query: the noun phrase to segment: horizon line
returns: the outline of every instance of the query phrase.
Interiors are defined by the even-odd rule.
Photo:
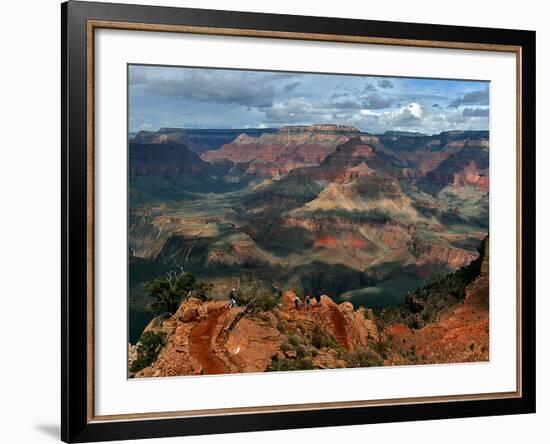
[[[319,126],[330,126],[348,128],[352,128],[363,134],[374,135],[383,135],[389,132],[414,134],[426,136],[432,136],[450,132],[460,131],[465,132],[490,132],[490,129],[449,129],[437,132],[431,133],[415,131],[399,130],[394,130],[390,129],[383,132],[369,132],[350,125],[332,124],[325,124],[318,123],[314,124],[280,125],[282,126],[248,127],[192,127],[162,126],[155,129],[148,129],[128,130],[128,134],[133,133],[138,133],[143,131],[148,132],[159,132],[163,130],[232,130],[236,131],[240,130],[244,131],[251,130],[279,130],[283,128],[293,128]]]

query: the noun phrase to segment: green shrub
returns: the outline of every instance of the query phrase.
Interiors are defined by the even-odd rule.
[[[246,306],[246,312],[254,314],[273,310],[277,306],[278,302],[277,299],[272,296],[268,295],[258,295],[250,299]]]
[[[421,319],[426,322],[429,322],[431,319],[431,311],[427,309],[425,309],[421,314]]]
[[[295,348],[299,346],[302,346],[302,342],[300,338],[296,335],[290,335],[288,338],[288,342]]]
[[[278,293],[273,289],[269,287],[263,281],[250,284],[244,285],[239,288],[236,295],[236,301],[238,306],[246,307],[246,312],[249,314],[256,314],[273,310],[279,303]]]
[[[383,362],[382,358],[374,351],[368,348],[363,348],[347,354],[346,361],[349,367],[369,367],[382,366]]]
[[[299,345],[295,347],[296,353],[296,354],[298,358],[303,358],[305,357],[307,353],[306,350],[303,345]]]
[[[190,295],[199,299],[203,302],[209,300],[208,293],[212,291],[213,287],[213,284],[204,282],[198,282],[194,284],[193,289]]]
[[[212,289],[212,285],[202,282],[197,282],[195,277],[192,273],[186,272],[177,272],[171,271],[165,276],[161,276],[146,284],[145,289],[148,296],[155,299],[151,304],[151,311],[157,316],[164,316],[167,314],[172,314],[176,312],[183,299],[190,295],[194,296],[204,301],[207,299],[207,293]]]
[[[293,350],[294,350],[292,346],[288,343],[286,342],[282,344],[280,348],[282,350],[280,351],[287,352]]]
[[[312,370],[315,368],[310,360],[306,358],[288,359],[279,359],[276,355],[272,360],[270,367],[269,366],[268,371],[283,371],[306,370]]]
[[[318,325],[315,325],[312,336],[311,341],[312,345],[318,349],[327,348],[337,349],[341,349],[341,347],[336,340],[333,335],[328,332]]]
[[[148,331],[148,332],[143,333],[137,345],[137,349],[136,351],[137,355],[136,359],[132,362],[129,369],[131,373],[135,373],[151,365],[156,359],[162,347],[166,345],[166,334],[163,332]]]

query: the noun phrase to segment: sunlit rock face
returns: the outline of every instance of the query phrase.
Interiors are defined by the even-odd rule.
[[[355,128],[336,125],[314,125],[308,126],[284,127],[273,133],[265,133],[257,137],[241,134],[233,142],[223,145],[220,149],[205,152],[201,156],[203,160],[210,161],[221,159],[231,160],[236,163],[250,162],[248,173],[277,177],[283,176],[295,168],[319,165],[330,153],[334,152],[337,146],[343,143],[351,136],[360,133]]]

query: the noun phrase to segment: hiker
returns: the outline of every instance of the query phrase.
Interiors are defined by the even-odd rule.
[[[306,309],[307,307],[308,311],[311,306],[311,298],[309,294],[308,294],[305,299],[306,305]]]
[[[295,295],[294,302],[296,310],[298,310],[300,306],[300,299],[298,295]]]
[[[230,309],[235,307],[237,303],[236,300],[236,288],[233,287],[230,293],[229,294],[229,307]]]
[[[319,306],[321,305],[321,295],[318,291],[315,295],[316,305]]]

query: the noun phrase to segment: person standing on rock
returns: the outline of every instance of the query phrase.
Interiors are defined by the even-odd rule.
[[[229,294],[229,307],[230,309],[235,307],[237,302],[236,301],[236,289],[234,288],[233,287],[231,291]]]
[[[321,305],[321,296],[320,292],[316,292],[315,295],[316,304],[319,308]]]
[[[294,298],[294,302],[296,310],[298,310],[300,306],[301,301],[300,300],[299,296],[296,294]]]
[[[309,294],[307,294],[305,299],[306,305],[306,309],[308,309],[309,310],[311,306],[311,298]]]

